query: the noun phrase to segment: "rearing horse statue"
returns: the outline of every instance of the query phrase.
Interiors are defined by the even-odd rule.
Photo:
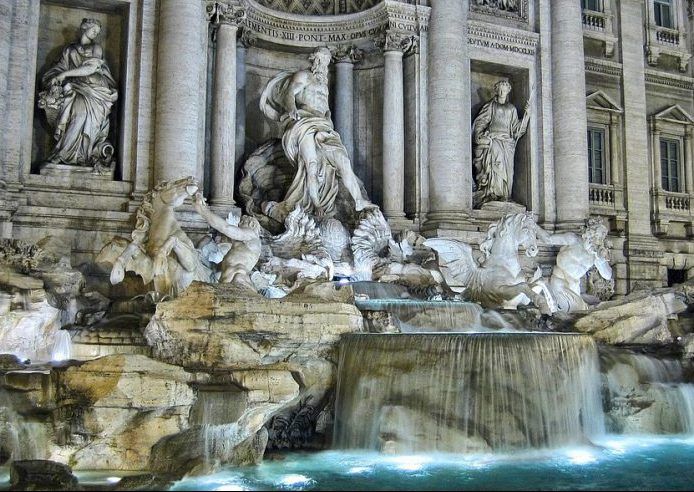
[[[100,251],[96,261],[113,264],[110,280],[114,285],[122,281],[126,271],[132,271],[141,276],[145,284],[152,282],[154,291],[161,295],[177,296],[194,280],[211,282],[211,270],[202,262],[198,251],[178,222],[174,210],[182,204],[186,198],[195,194],[199,188],[198,182],[191,176],[177,180],[160,182],[153,190],[146,194],[136,213],[136,225],[131,235],[132,241],[122,238],[115,238]]]
[[[556,309],[554,301],[539,271],[531,278],[527,278],[523,275],[518,253],[519,246],[525,247],[525,254],[530,257],[536,256],[538,251],[536,231],[537,227],[531,215],[526,213],[506,215],[489,227],[486,239],[480,245],[482,256],[478,262],[474,258],[470,246],[458,240],[437,238],[425,240],[424,244],[436,251],[439,268],[449,286],[454,290],[463,291],[466,298],[479,303],[486,308],[516,309],[519,304],[527,304],[531,302],[544,313],[549,314]]]

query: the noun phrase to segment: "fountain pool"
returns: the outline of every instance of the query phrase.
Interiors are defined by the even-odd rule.
[[[336,451],[289,453],[281,460],[268,460],[257,467],[228,468],[211,475],[186,478],[171,485],[171,490],[450,490],[691,490],[694,486],[691,469],[694,464],[694,439],[680,436],[622,436],[606,435],[592,446],[573,447],[502,454],[466,454],[386,455],[372,452]],[[105,490],[116,486],[115,473],[74,472],[83,484]],[[9,488],[9,473],[0,467],[0,491]]]
[[[235,469],[204,477],[188,479],[175,483],[171,490],[430,490],[579,490],[652,489],[691,490],[694,485],[691,468],[694,463],[694,440],[649,437],[627,438],[612,436],[599,443],[602,447],[576,447],[502,455],[438,455],[434,454],[389,456],[373,453],[343,452],[331,451],[312,454],[292,454],[282,461],[269,461],[256,468]]]

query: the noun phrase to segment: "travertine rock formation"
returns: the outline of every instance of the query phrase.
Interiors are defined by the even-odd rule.
[[[665,289],[659,292],[645,292],[631,295],[623,299],[604,303],[574,324],[575,331],[590,334],[596,341],[611,344],[665,344],[673,342],[673,338],[668,326],[668,319],[686,310],[687,306],[683,299],[672,290]]]

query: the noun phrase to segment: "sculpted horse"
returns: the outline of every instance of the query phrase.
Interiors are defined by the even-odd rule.
[[[110,280],[114,285],[122,281],[126,271],[132,271],[141,276],[145,284],[153,283],[154,291],[162,295],[176,296],[195,280],[211,282],[211,270],[202,262],[198,251],[178,222],[174,210],[183,204],[186,198],[194,195],[200,186],[192,176],[177,180],[160,182],[153,190],[146,194],[141,205],[136,212],[136,225],[131,235],[131,240],[116,237],[101,250],[97,258],[98,262],[113,263]]]
[[[482,256],[478,263],[474,258],[470,246],[458,240],[437,238],[425,240],[424,244],[436,251],[439,268],[447,284],[454,290],[463,291],[466,298],[479,303],[486,308],[516,309],[519,304],[527,304],[531,302],[544,313],[549,314],[556,309],[554,301],[539,271],[531,278],[526,278],[522,271],[518,251],[520,246],[525,247],[525,254],[530,257],[536,256],[538,251],[536,230],[537,226],[530,214],[509,214],[490,226],[486,238],[480,245]]]

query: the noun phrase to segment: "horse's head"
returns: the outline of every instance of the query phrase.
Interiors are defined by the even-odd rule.
[[[533,217],[529,212],[519,214],[515,214],[519,217],[517,218],[519,231],[518,235],[519,237],[519,244],[524,247],[526,256],[530,257],[534,257],[538,254],[539,248],[538,250],[537,235],[536,230],[537,226]]]
[[[164,181],[159,183],[154,189],[152,193],[152,198],[160,200],[161,202],[174,208],[183,204],[186,198],[193,196],[199,190],[199,183],[194,177],[189,176],[173,181]]]
[[[481,243],[480,249],[487,258],[494,254],[493,249],[496,249],[496,254],[507,254],[509,249],[517,250],[519,246],[524,246],[527,256],[532,257],[537,256],[538,250],[536,232],[536,226],[532,215],[528,213],[507,214],[497,222],[490,225],[488,231],[486,240]]]

